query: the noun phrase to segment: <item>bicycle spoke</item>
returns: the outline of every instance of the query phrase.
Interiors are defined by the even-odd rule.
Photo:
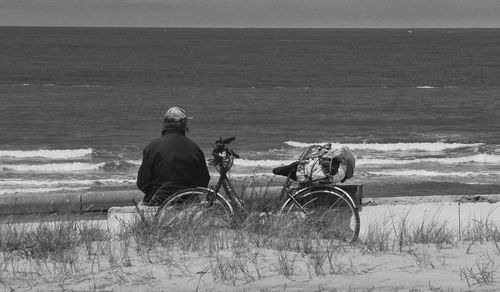
[[[322,190],[320,191],[306,192],[302,194],[295,200],[289,199],[282,208],[282,212],[289,213],[298,211],[304,213],[312,225],[316,228],[318,233],[324,238],[334,238],[350,242],[357,238],[359,231],[359,215],[349,202],[343,195],[331,190]]]
[[[232,208],[229,203],[220,197],[220,195],[215,194],[216,198],[212,205],[210,202],[210,197],[214,195],[207,189],[197,188],[195,189],[191,189],[178,193],[161,207],[157,214],[159,224],[171,225],[184,222],[188,222],[195,223],[201,226],[212,226],[227,225],[228,219],[232,212]]]
[[[327,213],[328,212],[337,206],[337,203],[342,202],[340,198],[338,198],[335,203],[330,206],[326,211],[324,214],[325,216]],[[324,218],[320,218],[320,220],[322,219]]]

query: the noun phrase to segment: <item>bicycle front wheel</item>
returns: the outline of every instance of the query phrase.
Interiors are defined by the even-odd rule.
[[[189,221],[203,226],[227,226],[233,211],[231,204],[221,195],[209,189],[203,188],[190,188],[178,192],[170,199],[165,201],[158,209],[156,216],[158,223],[164,226],[173,225]]]
[[[294,199],[290,198],[285,202],[281,209],[282,214],[302,213],[306,215],[306,219],[310,221],[322,238],[328,238],[351,242],[357,240],[359,234],[360,224],[359,213],[346,196],[347,195],[332,189],[324,190],[306,191],[295,196]]]

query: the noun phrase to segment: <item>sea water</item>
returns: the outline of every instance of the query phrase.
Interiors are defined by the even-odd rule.
[[[364,184],[364,196],[433,195],[498,193],[500,185],[500,58],[497,49],[500,45],[500,29],[291,29],[205,29],[63,28],[4,27],[0,31],[0,134],[0,194],[98,191],[134,188],[144,146],[160,135],[163,113],[172,105],[183,107],[194,119],[190,120],[188,136],[199,144],[208,160],[213,142],[220,137],[236,136],[231,146],[242,157],[235,161],[231,174],[232,181],[252,181],[264,186],[271,180],[275,185],[283,181],[272,176],[271,168],[293,162],[308,145],[323,143],[348,146],[356,156],[355,176],[347,183]],[[217,172],[211,167],[212,179],[217,179]]]

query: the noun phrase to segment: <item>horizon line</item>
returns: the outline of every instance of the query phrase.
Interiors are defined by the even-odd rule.
[[[484,26],[486,27],[454,27],[450,26],[438,27],[387,27],[382,26],[378,27],[329,27],[293,27],[289,26],[285,27],[280,26],[268,27],[250,27],[243,26],[239,27],[223,26],[97,26],[75,25],[68,26],[58,25],[0,25],[0,28],[22,28],[26,27],[33,28],[122,28],[145,29],[347,29],[366,30],[377,29],[400,30],[414,30],[437,29],[500,29],[500,26],[496,27]]]

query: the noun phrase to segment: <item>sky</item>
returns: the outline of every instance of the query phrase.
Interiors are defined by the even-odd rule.
[[[500,0],[0,0],[0,26],[73,26],[122,27],[285,27],[298,27],[313,28],[317,27],[338,28],[380,28],[479,27],[500,27]]]

